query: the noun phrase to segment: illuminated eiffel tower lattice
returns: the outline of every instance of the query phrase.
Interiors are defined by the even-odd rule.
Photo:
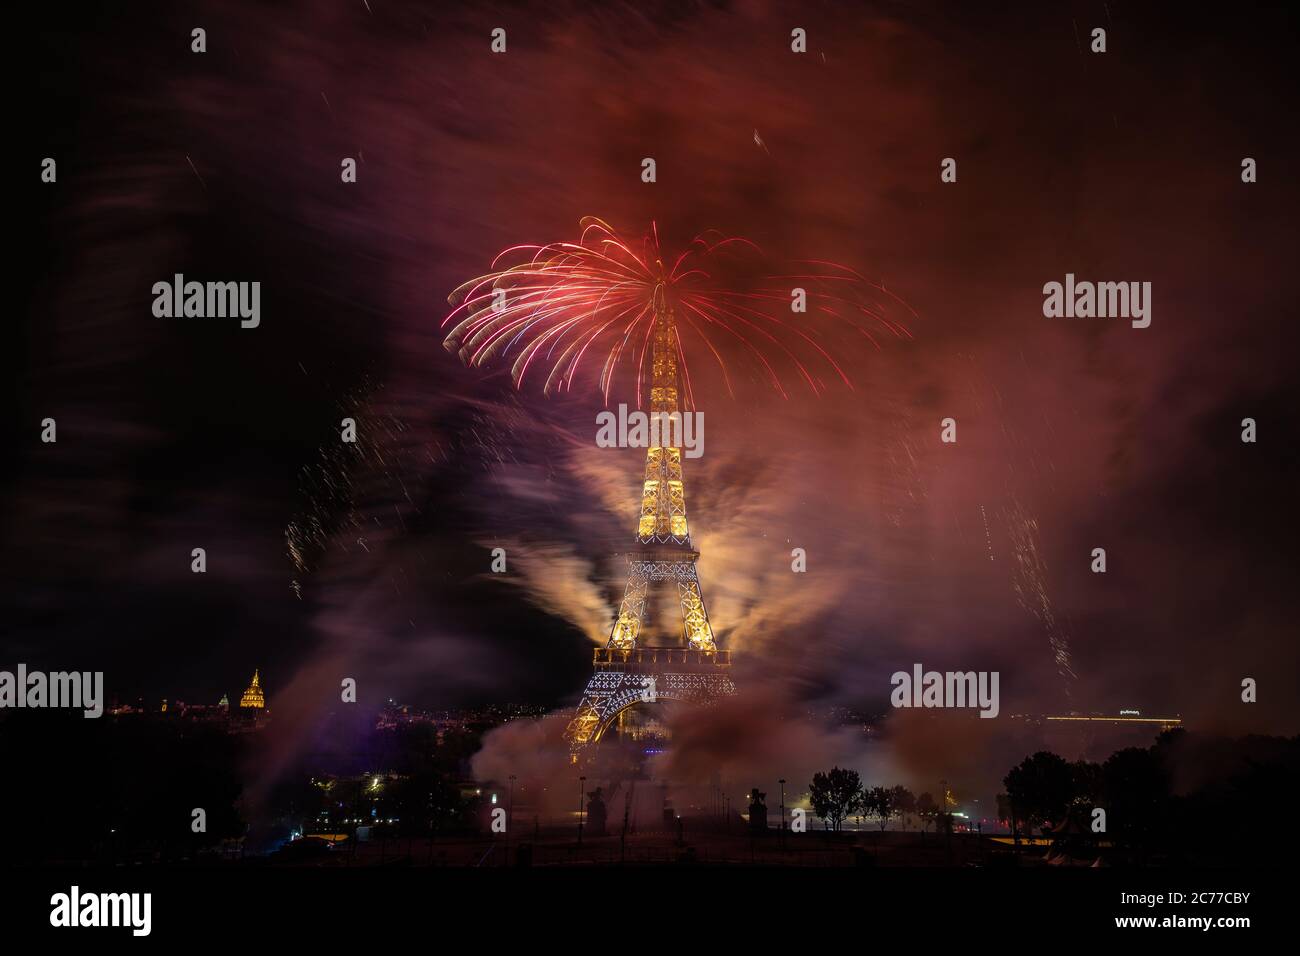
[[[696,565],[699,553],[692,548],[686,513],[682,467],[682,448],[667,444],[681,434],[667,426],[668,416],[679,417],[678,382],[678,342],[673,313],[660,285],[655,297],[656,318],[653,342],[651,404],[652,419],[660,423],[660,444],[648,446],[634,551],[627,554],[627,584],[608,642],[594,651],[594,671],[566,733],[575,762],[583,748],[598,741],[623,710],[638,704],[667,700],[702,703],[736,693],[729,672],[730,652],[717,646],[703,600]],[[682,629],[676,642],[666,646],[651,646],[642,641],[649,599],[656,588],[672,588],[682,613]]]

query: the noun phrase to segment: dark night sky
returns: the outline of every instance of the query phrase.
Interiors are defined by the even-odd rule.
[[[509,244],[574,238],[580,216],[598,215],[636,236],[655,219],[670,245],[714,227],[788,254],[840,260],[881,279],[918,310],[913,342],[845,355],[856,389],[781,401],[749,382],[738,401],[704,385],[709,451],[687,467],[687,494],[714,626],[795,700],[879,708],[897,668],[1001,669],[1004,710],[1173,709],[1214,730],[1298,731],[1295,586],[1296,390],[1294,25],[1286,14],[1231,5],[1198,15],[1180,4],[670,4],[658,15],[631,4],[473,6],[357,3],[137,4],[92,15],[27,10],[26,130],[11,146],[18,159],[20,297],[10,344],[19,384],[4,491],[5,663],[106,671],[110,693],[207,700],[239,691],[256,665],[283,706],[309,713],[343,675],[370,689],[435,706],[482,699],[568,703],[587,675],[590,642],[604,638],[622,581],[608,555],[631,539],[639,456],[593,447],[594,392],[553,401],[457,363],[438,334],[448,293]],[[263,282],[262,326],[152,317],[150,286],[173,275]],[[1041,286],[1065,276],[1153,282],[1153,324],[1043,318]],[[319,494],[344,413],[362,421],[363,450],[345,471],[352,493],[332,503]],[[300,575],[286,555],[286,527],[315,515],[327,532]],[[513,557],[508,581],[487,575],[488,551],[501,543]],[[1052,659],[1050,637],[1067,642],[1076,679],[1065,679]],[[1236,702],[1242,676],[1263,681],[1255,709]],[[339,183],[341,157],[361,157],[358,184]],[[39,157],[58,159],[58,185],[37,182]],[[1110,52],[1088,54],[1088,32],[1108,27]],[[789,574],[792,546],[808,548],[809,575]],[[938,421],[958,419],[958,445],[939,445]],[[938,182],[943,156],[959,159],[958,184]],[[790,53],[791,27],[808,29],[809,54]],[[194,25],[207,27],[209,53],[188,52]],[[1241,157],[1258,159],[1260,182],[1240,183]],[[507,55],[488,52],[493,26],[508,29]],[[207,548],[209,573],[190,574],[189,551]],[[58,445],[38,441],[43,417],[58,419]],[[657,158],[659,182],[639,182],[641,157]],[[1238,422],[1257,418],[1259,443],[1241,444]],[[1105,577],[1087,571],[1096,546],[1109,552]]]

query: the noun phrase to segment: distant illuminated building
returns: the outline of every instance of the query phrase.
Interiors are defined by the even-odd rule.
[[[244,692],[240,701],[240,708],[264,709],[265,705],[264,693],[260,685],[259,673],[256,669],[250,685]]]
[[[1181,717],[1157,717],[1143,716],[1140,711],[1131,709],[1120,710],[1119,715],[1099,714],[1046,715],[1043,719],[1047,721],[1060,722],[1086,722],[1095,724],[1124,725],[1157,725],[1163,731],[1175,729],[1182,725]]]
[[[229,709],[229,700],[228,695],[223,693],[218,703],[218,707],[228,711]]]

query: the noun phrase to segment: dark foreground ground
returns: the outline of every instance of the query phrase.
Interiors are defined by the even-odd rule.
[[[321,840],[299,840],[268,856],[221,859],[206,856],[188,863],[123,862],[90,866],[0,867],[0,880],[11,878],[8,891],[0,895],[0,920],[14,931],[45,933],[56,893],[148,893],[151,899],[154,938],[190,944],[197,938],[243,944],[252,925],[268,941],[398,940],[413,932],[432,945],[455,941],[547,949],[596,934],[609,918],[636,917],[616,930],[633,946],[706,924],[733,940],[778,941],[813,946],[824,932],[896,933],[931,943],[954,933],[967,943],[1135,934],[1165,938],[1192,933],[1231,945],[1243,932],[1284,927],[1292,877],[1285,867],[1235,866],[1193,869],[1165,860],[1138,861],[1109,846],[1068,854],[1042,845],[1013,847],[1002,837],[963,833],[778,833],[753,838],[743,831],[683,827],[683,831],[583,837],[580,845],[575,830],[537,830],[526,835],[425,838],[390,837],[328,847]],[[127,929],[78,931],[131,938]]]
[[[1098,860],[1120,862],[1108,845],[1090,852],[1078,847],[1067,853],[1041,845],[1013,847],[1008,837],[910,832],[844,834],[769,832],[762,836],[751,836],[738,827],[729,832],[722,829],[618,835],[584,836],[580,844],[573,830],[530,832],[522,838],[480,836],[428,839],[398,837],[330,846],[309,838],[289,845],[258,862],[246,857],[242,865],[334,867],[561,867],[669,865],[826,868],[845,867],[1003,867],[1057,865],[1087,866]]]

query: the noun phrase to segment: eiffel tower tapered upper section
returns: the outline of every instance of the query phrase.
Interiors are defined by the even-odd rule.
[[[689,529],[686,514],[682,468],[682,448],[666,445],[647,448],[640,513],[637,530],[637,540],[643,544],[657,543],[690,546]],[[656,416],[675,416],[680,414],[677,375],[677,335],[671,310],[666,304],[658,304],[654,333],[652,359],[651,415]],[[664,428],[657,433],[662,436],[671,433],[671,429]]]
[[[695,562],[699,554],[692,549],[686,513],[681,447],[666,444],[648,446],[636,536],[638,548],[629,556],[629,571],[625,594],[606,649],[627,652],[637,647],[640,630],[645,619],[647,592],[652,584],[676,585],[682,613],[684,643],[691,650],[711,652],[717,649],[702,597]],[[672,309],[661,286],[656,292],[654,304],[656,319],[653,335],[651,405],[652,415],[679,415],[678,342]],[[672,429],[662,429],[659,436],[675,434]]]

